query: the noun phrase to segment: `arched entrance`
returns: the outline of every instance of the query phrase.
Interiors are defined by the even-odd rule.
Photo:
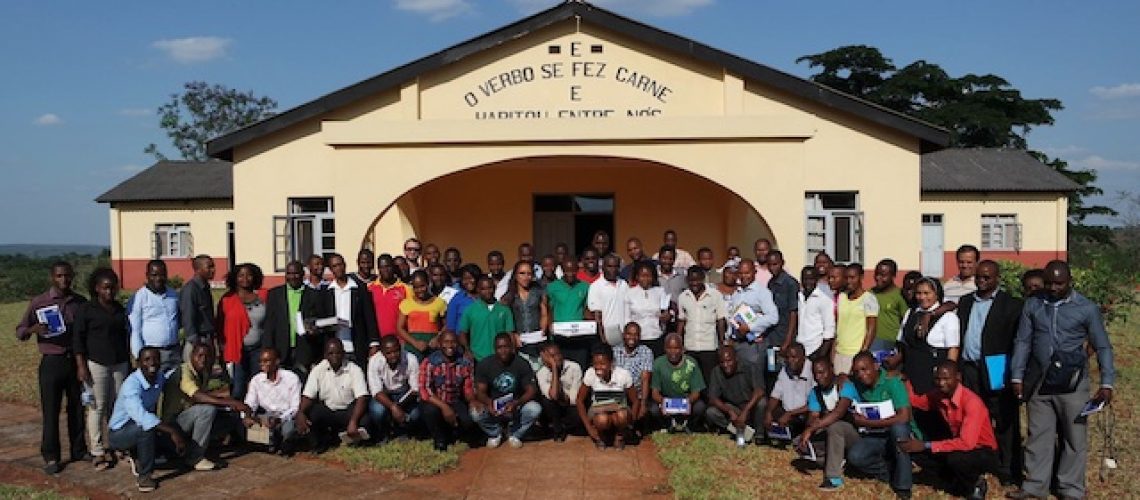
[[[717,259],[723,260],[727,247],[738,246],[748,256],[754,239],[764,237],[777,241],[765,220],[754,208],[730,190],[703,177],[666,164],[640,159],[591,156],[539,156],[514,159],[482,165],[433,179],[408,191],[376,216],[363,235],[362,245],[380,252],[398,253],[405,238],[413,236],[444,248],[452,246],[462,249],[466,260],[481,262],[486,253],[493,249],[503,250],[511,261],[515,246],[521,242],[533,242],[539,255],[552,251],[554,243],[567,243],[575,253],[584,248],[594,230],[603,229],[611,234],[615,247],[621,249],[628,237],[641,237],[648,253],[654,253],[666,228],[677,231],[680,246],[694,253],[702,246],[712,248]]]

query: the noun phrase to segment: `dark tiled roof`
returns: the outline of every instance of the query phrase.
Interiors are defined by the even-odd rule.
[[[95,199],[99,203],[147,201],[200,200],[233,200],[232,163],[223,161],[211,160],[206,162],[192,161],[161,161],[121,183]]]
[[[936,150],[948,145],[949,135],[945,129],[821,85],[636,21],[581,1],[567,1],[514,23],[326,95],[244,128],[213,139],[207,144],[208,153],[215,158],[232,161],[234,148],[306,120],[314,118],[362,99],[397,87],[426,73],[449,65],[476,54],[489,50],[543,28],[574,19],[620,34],[664,51],[722,67],[746,80],[758,82],[904,133],[920,140],[923,152]]]
[[[923,192],[1070,192],[1080,188],[1077,184],[1035,158],[1023,150],[990,148],[961,149],[953,148],[924,154],[921,158],[921,188]]]

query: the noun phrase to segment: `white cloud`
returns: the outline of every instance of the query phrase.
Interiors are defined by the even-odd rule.
[[[164,52],[177,63],[188,64],[207,62],[225,56],[228,48],[232,43],[231,39],[209,36],[203,37],[191,37],[176,39],[166,39],[153,42],[152,46]]]
[[[468,0],[395,0],[395,6],[397,9],[427,16],[431,21],[436,22],[441,21],[470,11],[474,8]]]
[[[625,14],[635,14],[661,17],[680,16],[688,14],[692,11],[712,4],[715,0],[592,0],[593,3],[601,7]],[[528,13],[551,7],[559,2],[551,0],[508,0],[520,10]]]
[[[63,123],[63,119],[57,115],[53,113],[47,113],[40,116],[33,120],[33,124],[40,126],[50,126],[59,125]]]
[[[152,108],[123,108],[118,111],[118,114],[122,116],[129,116],[133,117],[154,115],[156,111]]]
[[[1071,162],[1077,166],[1084,169],[1127,171],[1135,171],[1140,170],[1140,161],[1120,160],[1109,159],[1098,155],[1091,155],[1081,159]]]
[[[1064,146],[1044,146],[1037,149],[1051,157],[1066,157],[1085,152],[1086,148],[1074,145],[1068,145]]]
[[[1140,83],[1124,83],[1112,87],[1096,86],[1089,89],[1089,92],[1100,99],[1123,99],[1136,97],[1140,97]]]

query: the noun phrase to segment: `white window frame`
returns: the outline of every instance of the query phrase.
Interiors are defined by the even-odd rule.
[[[815,255],[821,251],[826,252],[837,264],[845,264],[855,262],[864,263],[864,235],[865,231],[864,214],[859,208],[859,193],[857,191],[835,193],[805,192],[805,262],[813,262]],[[822,194],[849,194],[854,198],[853,208],[826,208],[822,198]],[[846,239],[848,243],[847,247],[842,249],[837,248],[839,222],[848,220]]]
[[[323,255],[335,252],[335,248],[324,245],[324,238],[333,238],[334,247],[336,239],[334,201],[333,197],[305,197],[301,198],[290,198],[287,203],[287,215],[272,216],[273,234],[274,272],[284,272],[289,261],[306,259],[310,255],[298,255],[301,246],[296,240],[297,235],[295,229],[298,221],[309,221],[313,230],[314,240],[311,246],[316,253]],[[323,210],[305,209],[301,203],[324,202],[325,206]],[[326,233],[322,230],[324,221],[331,221],[334,231]]]
[[[1004,213],[1000,214],[982,214],[980,218],[980,249],[987,250],[1021,251],[1021,243],[1022,226],[1018,221],[1017,214]]]
[[[193,255],[193,237],[189,223],[158,223],[151,234],[152,248],[152,256],[157,259],[188,258]]]

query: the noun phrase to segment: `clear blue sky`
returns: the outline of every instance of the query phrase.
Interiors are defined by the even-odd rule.
[[[0,3],[0,60],[5,62],[0,84],[0,172],[4,173],[6,192],[0,199],[0,243],[108,243],[107,208],[92,199],[153,162],[142,150],[151,141],[172,152],[152,111],[188,80],[205,80],[273,97],[286,109],[546,8],[557,0],[386,0],[325,2],[266,0],[237,2],[73,1]],[[1140,192],[1140,11],[1140,2],[967,1],[961,2],[762,2],[738,0],[609,0],[595,2],[617,12],[793,74],[807,76],[808,67],[794,64],[796,57],[854,43],[877,46],[900,67],[919,58],[941,65],[952,74],[993,73],[1004,77],[1030,98],[1060,98],[1066,109],[1055,114],[1057,125],[1034,130],[1029,136],[1030,146],[1100,172],[1099,183],[1110,196],[1095,201],[1115,205],[1114,192]]]

